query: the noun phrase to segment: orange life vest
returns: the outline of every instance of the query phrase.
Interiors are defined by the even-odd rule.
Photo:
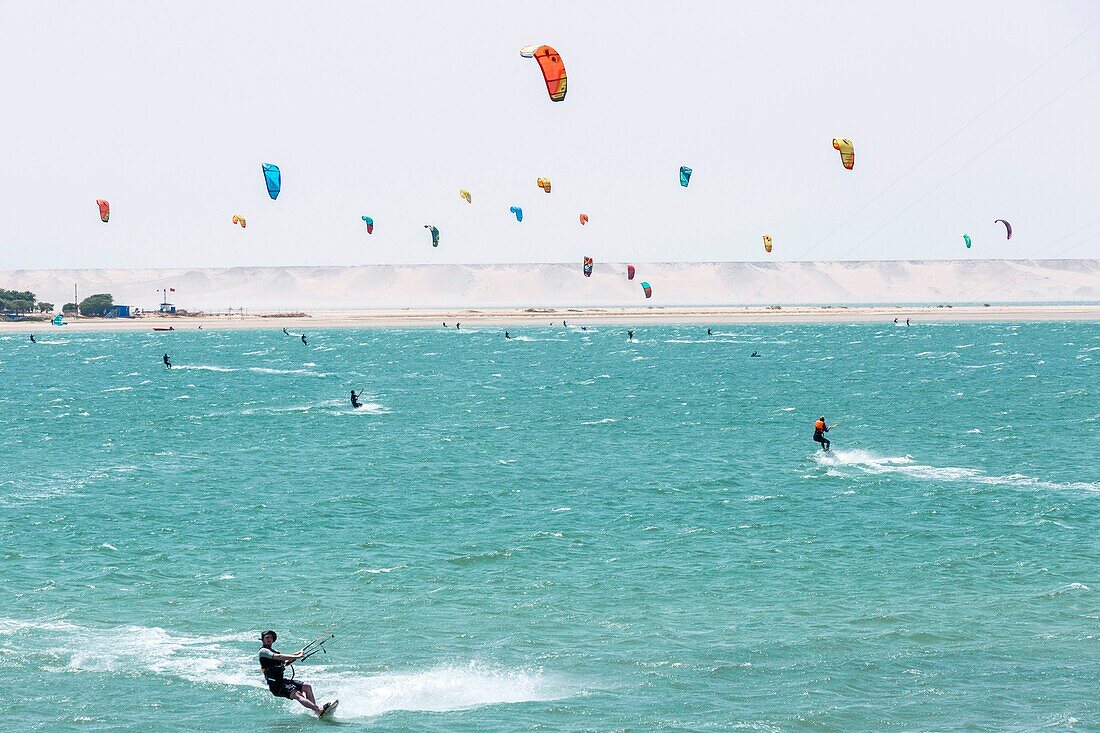
[[[819,420],[814,423],[814,429],[820,431],[825,428],[825,423],[823,420]]]

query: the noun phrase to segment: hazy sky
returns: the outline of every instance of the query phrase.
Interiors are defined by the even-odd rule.
[[[244,265],[503,262],[620,261],[1058,257],[1100,257],[1100,24],[1096,2],[552,2],[73,2],[0,2],[0,268],[229,266]],[[521,45],[545,43],[558,48],[569,72],[568,96],[562,104],[549,101],[536,61],[518,56]],[[1032,72],[1033,76],[823,242],[828,234]],[[263,186],[262,161],[281,166],[284,191],[274,203]],[[845,172],[830,141],[840,135],[856,142],[856,168]],[[111,200],[111,223],[99,222],[96,198]],[[678,186],[679,165],[695,169],[689,189]],[[442,245],[433,250],[424,223],[441,229]],[[1006,242],[996,218],[1010,219],[1016,235]],[[534,185],[539,175],[553,179],[550,196]],[[1090,30],[1040,70],[1035,70],[1085,29]],[[762,252],[763,232],[776,241],[772,256]],[[247,216],[247,231],[230,224],[235,212]],[[376,232],[368,237],[360,216],[373,216]],[[473,206],[458,198],[460,186],[473,191]],[[521,225],[508,212],[513,204],[525,209]]]

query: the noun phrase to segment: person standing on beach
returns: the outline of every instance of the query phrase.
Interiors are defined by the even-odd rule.
[[[323,707],[317,705],[311,686],[301,681],[285,679],[285,666],[304,658],[304,652],[300,651],[293,654],[281,654],[271,646],[277,639],[277,633],[271,629],[261,635],[262,646],[258,656],[262,673],[272,695],[295,700],[320,716],[331,703],[327,704]]]
[[[828,452],[830,449],[831,442],[823,435],[831,429],[826,424],[824,416],[821,416],[814,424],[814,431],[813,440],[821,444],[823,451]]]
[[[172,368],[172,363],[171,365],[170,360],[171,356],[165,353],[162,359],[164,364],[168,369]]]

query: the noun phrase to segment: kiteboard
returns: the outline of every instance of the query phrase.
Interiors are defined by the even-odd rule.
[[[319,719],[324,719],[331,718],[333,712],[337,709],[340,700],[335,700],[325,705],[323,710],[319,715]]]

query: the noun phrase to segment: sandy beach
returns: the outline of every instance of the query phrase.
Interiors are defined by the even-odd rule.
[[[540,326],[563,321],[577,323],[627,325],[651,323],[745,324],[893,322],[896,317],[901,324],[908,318],[915,323],[988,321],[993,322],[1100,321],[1100,304],[1085,305],[1036,305],[940,307],[906,306],[843,307],[838,306],[762,308],[758,307],[638,308],[581,308],[382,310],[318,310],[302,315],[283,316],[276,312],[258,312],[241,315],[163,316],[151,315],[127,319],[77,318],[68,320],[64,330],[103,331],[138,331],[168,328],[179,330],[212,329],[289,329],[408,327],[434,327],[458,323],[470,326]],[[0,332],[43,332],[57,329],[48,322],[38,321],[13,322],[0,322]]]

